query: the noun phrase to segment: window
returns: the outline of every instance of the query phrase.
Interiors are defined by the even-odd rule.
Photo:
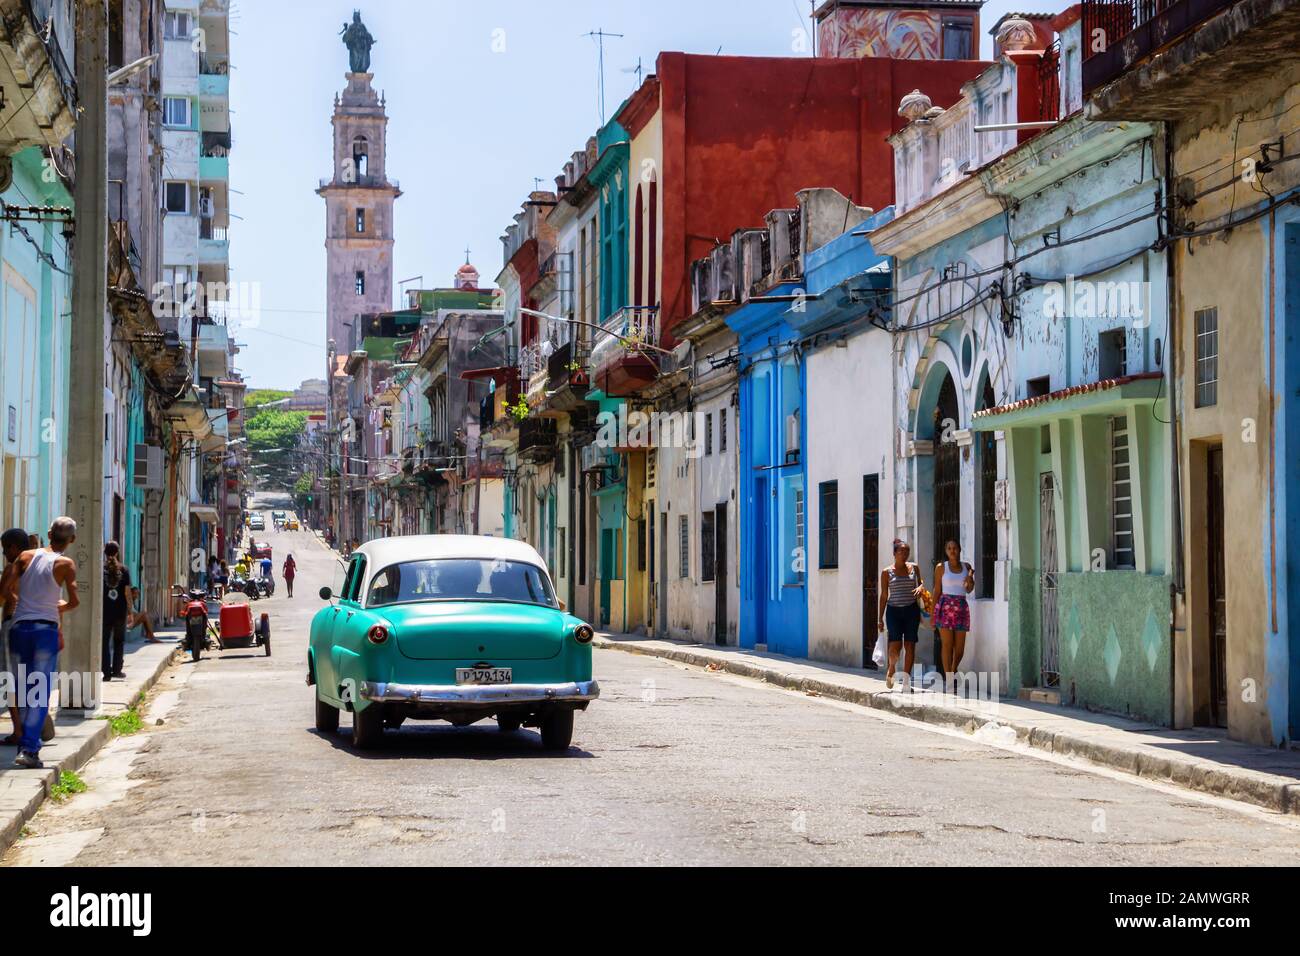
[[[368,142],[365,136],[357,136],[353,142],[353,171],[359,179],[368,173]]]
[[[795,546],[798,552],[806,556],[806,531],[805,518],[804,495],[802,489],[796,489],[793,494],[795,541]],[[802,580],[802,572],[795,575],[796,580]]]
[[[1111,419],[1111,498],[1112,564],[1114,568],[1134,568],[1135,564],[1130,466],[1130,448],[1127,416],[1116,416]]]
[[[1026,398],[1040,397],[1050,393],[1050,376],[1043,376],[1041,377],[1028,380],[1026,384]]]
[[[561,526],[558,530],[558,546],[559,552],[557,566],[558,573],[560,577],[567,578],[572,571],[566,572],[566,557],[568,554],[566,547],[566,528]]]
[[[189,214],[189,196],[190,192],[188,184],[184,182],[166,182],[164,190],[164,207],[168,213]]]
[[[819,567],[823,569],[834,569],[838,567],[838,481],[824,481],[819,484]]]
[[[713,582],[715,575],[715,515],[713,511],[702,513],[700,529],[701,559],[701,582]]]
[[[727,410],[724,408],[719,410],[719,453],[725,453],[727,448]]]
[[[168,96],[163,99],[163,122],[166,126],[187,128],[191,126],[190,111],[190,99],[182,97],[172,97]]]
[[[1125,330],[1121,328],[1099,333],[1099,378],[1104,379],[1119,378],[1127,375],[1127,338]]]
[[[355,274],[355,294],[359,296],[365,296],[365,275],[364,271],[357,271]]]
[[[364,208],[357,208],[355,219],[355,232],[362,235],[366,230],[366,212]]]
[[[713,439],[713,415],[710,413],[705,415],[705,440],[704,455],[712,455]]]
[[[1194,314],[1196,344],[1195,361],[1195,408],[1217,405],[1218,333],[1217,307],[1197,310]]]
[[[972,58],[972,41],[973,25],[971,20],[963,18],[944,18],[942,25],[942,58],[946,60],[968,60]]]
[[[689,577],[689,531],[688,516],[682,514],[679,518],[679,578],[685,578]]]
[[[191,21],[189,12],[179,12],[167,11],[164,15],[164,38],[170,40],[187,40],[191,38]]]
[[[982,431],[978,437],[979,461],[981,488],[980,504],[981,510],[981,522],[979,544],[979,564],[977,574],[977,596],[981,598],[994,598],[998,537],[997,510],[997,446],[995,433]],[[995,407],[996,401],[990,379],[985,378],[981,402],[982,409]]]
[[[638,571],[642,572],[646,572],[647,556],[647,522],[643,517],[637,521],[637,557]]]
[[[371,580],[367,597],[367,608],[398,604],[443,601],[497,601],[556,606],[557,602],[551,583],[544,571],[533,565],[517,561],[457,558],[409,561],[391,565],[379,571]]]

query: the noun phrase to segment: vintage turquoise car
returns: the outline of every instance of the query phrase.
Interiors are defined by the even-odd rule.
[[[431,535],[384,538],[366,543],[351,554],[339,595],[324,587],[320,596],[331,604],[314,615],[310,631],[307,682],[314,688],[316,728],[323,733],[337,732],[341,711],[352,712],[352,744],[362,750],[379,744],[385,728],[398,728],[405,719],[441,719],[463,727],[494,716],[501,731],[512,732],[523,726],[539,728],[545,749],[566,750],[571,743],[574,715],[600,695],[592,674],[592,627],[567,613],[557,599],[542,557],[525,542],[488,536]]]

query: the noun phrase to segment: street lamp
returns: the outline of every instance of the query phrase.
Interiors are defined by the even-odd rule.
[[[150,67],[158,58],[158,54],[150,54],[120,68],[108,74],[106,84],[112,86],[122,83],[136,74]]]

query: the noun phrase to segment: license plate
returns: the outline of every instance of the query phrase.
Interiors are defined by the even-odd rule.
[[[456,684],[503,684],[512,682],[512,668],[456,668]]]

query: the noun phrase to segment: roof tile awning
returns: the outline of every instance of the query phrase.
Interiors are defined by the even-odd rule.
[[[1068,415],[1089,412],[1098,413],[1141,401],[1152,401],[1160,396],[1163,385],[1163,372],[1150,372],[1102,380],[1070,387],[1008,404],[978,411],[973,414],[971,429],[975,431],[995,431],[1017,426],[1043,422]]]

